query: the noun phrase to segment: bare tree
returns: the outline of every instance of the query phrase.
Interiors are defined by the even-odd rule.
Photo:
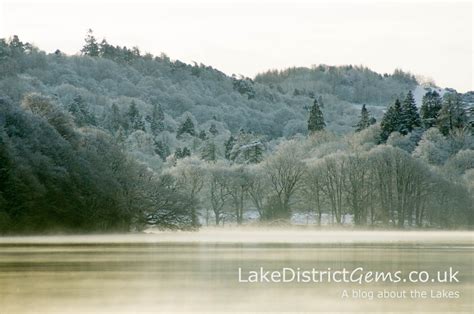
[[[301,160],[298,147],[295,141],[289,141],[281,145],[276,153],[268,159],[264,167],[268,177],[270,187],[274,194],[275,204],[268,209],[267,214],[267,218],[282,218],[286,219],[290,218],[291,214],[290,204],[291,198],[295,192],[299,187],[302,178],[306,170],[306,166]]]

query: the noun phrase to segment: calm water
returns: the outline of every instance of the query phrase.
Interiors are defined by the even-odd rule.
[[[0,313],[72,313],[215,312],[381,312],[474,312],[473,233],[467,232],[446,233],[438,232],[328,232],[306,231],[224,231],[209,230],[196,233],[167,233],[135,235],[0,238]],[[349,283],[239,283],[238,270],[240,266],[244,274],[262,267],[271,270],[280,270],[284,267],[307,269],[354,269],[358,267],[373,271],[425,271],[432,273],[452,267],[458,274],[459,283],[372,283],[360,285]],[[457,291],[460,298],[392,299],[367,299],[353,298],[352,291],[376,292],[385,290],[398,292],[416,289],[427,291]],[[343,290],[347,290],[351,297],[341,298]]]

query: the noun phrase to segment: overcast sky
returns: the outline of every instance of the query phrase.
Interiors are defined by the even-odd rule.
[[[110,43],[138,47],[143,51],[155,54],[165,53],[172,58],[188,62],[194,61],[215,67],[229,74],[235,73],[253,77],[256,73],[269,69],[281,69],[292,66],[309,66],[322,63],[332,65],[350,64],[365,65],[380,73],[391,72],[398,68],[431,78],[442,87],[453,87],[462,92],[473,89],[473,6],[471,1],[411,1],[407,0],[389,1],[328,1],[282,0],[278,1],[254,0],[188,0],[122,1],[118,0],[46,1],[0,0],[0,37],[9,37],[14,34],[48,52],[58,49],[69,54],[75,54],[80,50],[87,29],[92,28],[99,39],[106,37]]]

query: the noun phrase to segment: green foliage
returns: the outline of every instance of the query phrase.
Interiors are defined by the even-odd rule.
[[[264,145],[259,137],[251,133],[246,132],[242,130],[239,134],[234,143],[229,153],[229,159],[237,163],[245,164],[258,163],[262,161],[264,156],[263,156],[265,149]]]
[[[180,159],[191,156],[191,151],[186,146],[181,149],[182,148],[177,148],[174,154],[174,155],[176,159]]]
[[[315,99],[313,103],[313,105],[310,110],[310,113],[308,121],[308,130],[310,133],[319,131],[324,130],[325,126],[326,126],[323,115],[317,100]]]
[[[456,129],[461,129],[467,126],[468,118],[465,110],[463,107],[462,101],[460,95],[457,93],[447,93],[443,98],[443,104],[438,117],[437,121],[437,125],[441,132],[445,135],[451,133]]]
[[[156,136],[157,135],[164,130],[164,118],[165,120],[164,112],[162,108],[161,104],[153,104],[153,108],[151,117],[149,118],[150,128],[152,132],[152,134]]]
[[[177,132],[177,137],[179,137],[184,134],[186,133],[192,136],[195,136],[196,134],[195,127],[193,122],[191,118],[188,116],[185,120],[180,126]]]
[[[225,157],[227,160],[231,160],[231,153],[236,141],[234,137],[231,135],[225,143]]]
[[[69,111],[72,115],[74,119],[74,122],[79,126],[92,125],[96,125],[96,120],[93,114],[91,114],[83,98],[79,95],[75,96],[72,102],[69,106]]]
[[[130,131],[139,130],[145,130],[145,127],[144,122],[135,102],[132,101],[132,102],[127,113],[128,123],[128,124]]]
[[[409,91],[406,96],[405,100],[403,102],[401,110],[402,110],[401,117],[401,126],[400,131],[402,134],[406,134],[412,131],[413,129],[421,126],[421,122],[420,118],[413,95],[411,91]]]
[[[384,143],[387,140],[391,133],[396,131],[401,133],[402,127],[402,108],[399,100],[396,99],[395,103],[388,108],[382,119],[381,124],[381,139]]]
[[[429,90],[423,97],[422,101],[422,105],[420,109],[420,114],[423,126],[426,130],[434,126],[435,126],[437,120],[442,106],[442,102],[441,98],[439,94],[436,90]]]
[[[213,139],[212,139],[205,141],[205,142],[202,148],[201,154],[201,158],[206,161],[213,162],[217,161],[218,157],[217,147]]]
[[[356,126],[356,132],[359,132],[367,128],[372,124],[371,117],[369,116],[369,112],[367,109],[365,104],[364,104],[361,109],[361,111],[359,121]]]
[[[215,124],[213,123],[212,123],[209,129],[209,133],[213,135],[214,136],[215,136],[220,132],[217,129]]]
[[[98,57],[99,55],[99,46],[95,37],[94,37],[92,29],[89,29],[87,35],[85,39],[85,44],[81,50],[81,52],[85,55],[93,57]]]

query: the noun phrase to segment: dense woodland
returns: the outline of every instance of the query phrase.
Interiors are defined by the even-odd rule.
[[[196,229],[204,225],[253,224],[301,224],[405,228],[472,228],[474,221],[474,162],[473,113],[474,93],[460,94],[451,89],[439,89],[433,84],[421,86],[414,76],[401,70],[382,75],[360,66],[318,66],[265,72],[252,79],[237,75],[228,76],[212,67],[175,61],[164,55],[158,56],[142,53],[139,49],[116,46],[95,38],[90,30],[80,53],[71,57],[59,51],[47,53],[15,37],[0,40],[0,233],[81,232],[133,231],[151,227],[175,229]],[[418,104],[413,93],[422,90],[424,95]]]

